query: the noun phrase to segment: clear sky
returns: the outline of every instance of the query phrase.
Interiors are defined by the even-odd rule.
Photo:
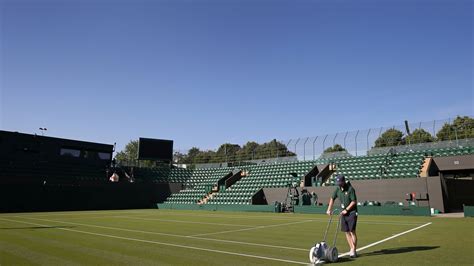
[[[406,119],[413,122],[473,114],[473,1],[469,0],[311,0],[272,1],[268,0],[131,0],[127,1],[95,0],[0,0],[1,79],[0,88],[0,129],[39,134],[38,127],[48,127],[48,135],[117,144],[120,149],[131,139],[146,137],[174,139],[176,148],[214,148],[225,142],[242,144],[249,140],[264,141],[325,134],[342,131],[400,124]]]

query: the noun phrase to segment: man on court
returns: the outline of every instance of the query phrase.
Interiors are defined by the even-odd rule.
[[[356,250],[357,244],[356,226],[357,222],[357,199],[355,191],[351,184],[345,181],[345,177],[342,175],[338,175],[336,178],[337,187],[333,193],[329,201],[329,205],[327,210],[327,214],[331,215],[335,199],[338,198],[341,203],[342,210],[340,220],[341,218],[341,231],[345,232],[346,238],[348,243],[350,247],[350,258],[356,258],[357,256]]]

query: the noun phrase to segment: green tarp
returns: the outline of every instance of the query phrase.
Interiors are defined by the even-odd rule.
[[[468,206],[464,205],[464,217],[474,217],[474,206]]]

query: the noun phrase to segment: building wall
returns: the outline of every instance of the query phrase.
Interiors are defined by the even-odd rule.
[[[161,184],[145,183],[110,183],[98,185],[44,185],[20,184],[2,184],[0,187],[0,212],[39,211],[85,210],[118,209],[156,208],[156,203],[162,203],[171,193],[175,193],[182,189],[182,183]]]
[[[378,201],[382,203],[387,201],[402,202],[407,204],[407,194],[415,192],[417,198],[427,198],[426,194],[429,194],[429,201],[418,201],[419,206],[429,206],[443,212],[445,211],[442,191],[440,177],[428,177],[426,178],[411,178],[391,179],[371,180],[351,181],[352,186],[355,188],[357,196],[358,202],[371,201]],[[276,201],[285,201],[288,188],[264,188],[264,194],[268,204],[272,204]],[[310,192],[315,192],[318,196],[318,201],[327,204],[335,188],[336,187],[305,187]]]
[[[474,155],[464,155],[460,156],[456,156],[438,157],[433,158],[434,161],[439,171],[450,171],[461,170],[474,169]]]

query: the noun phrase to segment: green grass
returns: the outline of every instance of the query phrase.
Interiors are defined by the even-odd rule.
[[[167,265],[290,265],[294,262],[308,263],[308,249],[322,239],[328,217],[323,215],[232,212],[183,211],[171,210],[122,210],[120,211],[93,211],[71,212],[0,214],[0,265],[38,264],[49,265],[79,264],[96,265],[149,265],[154,264]],[[343,257],[338,264],[367,265],[474,265],[474,223],[472,218],[448,218],[381,216],[360,216],[358,224],[359,248],[430,222],[428,226],[387,241],[359,252],[360,257],[353,260]],[[349,250],[343,234],[339,234],[337,246],[341,254]]]

